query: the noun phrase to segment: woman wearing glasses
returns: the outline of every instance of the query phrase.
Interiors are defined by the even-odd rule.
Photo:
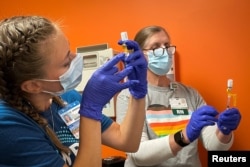
[[[143,51],[148,63],[147,80],[148,78],[148,93],[146,97],[146,119],[143,130],[140,147],[136,153],[128,153],[127,159],[125,163],[125,167],[141,166],[174,167],[186,166],[200,167],[201,163],[199,159],[197,143],[199,138],[207,150],[228,150],[231,146],[233,142],[233,135],[232,131],[236,129],[240,121],[241,116],[237,108],[231,108],[219,114],[214,107],[208,106],[199,93],[194,89],[181,83],[170,80],[166,75],[171,68],[172,64],[172,59],[177,47],[171,44],[170,37],[166,30],[159,26],[149,26],[140,30],[136,35],[134,40],[138,43]],[[117,121],[122,122],[127,109],[129,92],[125,89],[117,96]]]

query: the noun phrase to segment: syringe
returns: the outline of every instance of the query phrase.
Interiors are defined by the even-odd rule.
[[[233,80],[232,79],[228,79],[227,84],[227,109],[230,108],[231,98],[232,96],[233,100],[233,106],[236,106],[236,94],[233,94],[232,92],[233,84]]]
[[[134,51],[133,50],[129,50],[126,45],[127,44],[123,44],[122,47],[124,51],[125,54],[126,52],[126,56],[130,55],[128,54]],[[121,32],[121,40],[124,41],[128,40],[128,36],[127,32]]]

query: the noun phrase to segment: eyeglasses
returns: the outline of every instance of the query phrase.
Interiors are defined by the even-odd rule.
[[[163,55],[164,55],[164,51],[166,50],[168,54],[169,55],[173,55],[174,54],[176,50],[176,46],[168,46],[164,48],[162,47],[157,48],[153,49],[142,49],[147,51],[152,50],[154,55],[154,56],[159,57]]]

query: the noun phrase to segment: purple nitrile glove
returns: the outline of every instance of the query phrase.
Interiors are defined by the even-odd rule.
[[[131,66],[133,67],[133,71],[128,75],[128,80],[137,80],[140,82],[137,84],[135,84],[128,88],[132,96],[137,99],[144,98],[147,93],[147,70],[148,64],[146,59],[137,42],[135,41],[129,40],[123,41],[121,40],[117,43],[121,45],[125,44],[126,45],[128,50],[133,50],[133,52],[130,52],[128,56],[126,57],[125,62],[125,66],[127,67]]]
[[[205,126],[214,125],[217,120],[216,116],[218,113],[214,107],[206,105],[204,105],[192,113],[191,118],[189,121],[188,126],[187,124],[186,130],[187,136],[190,142],[192,142],[200,136],[201,131]]]
[[[132,67],[128,67],[121,71],[118,71],[118,69],[115,65],[120,61],[124,61],[126,55],[122,54],[118,54],[118,55],[114,57],[103,65],[98,69],[96,70],[88,81],[84,90],[82,94],[82,99],[79,112],[81,116],[87,117],[92,119],[99,120],[99,122],[102,118],[102,110],[105,104],[107,104],[115,94],[122,90],[131,86],[138,83],[138,81],[128,81],[123,83],[119,82],[130,73],[133,69]]]
[[[237,128],[239,124],[241,119],[241,115],[238,109],[236,108],[230,108],[228,109],[227,109],[221,113],[220,113],[218,118],[218,122],[217,124],[220,131],[225,135],[226,135],[230,134],[233,130],[237,129]]]

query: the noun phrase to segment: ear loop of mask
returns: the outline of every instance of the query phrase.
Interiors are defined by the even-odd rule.
[[[69,90],[73,89],[81,82],[82,78],[83,61],[83,57],[79,55],[77,55],[72,61],[69,68],[64,74],[59,77],[61,79],[57,80],[40,79],[36,79],[39,80],[49,82],[60,82],[60,83],[63,88],[63,90],[57,92],[43,91],[44,93],[48,93],[57,96],[59,96],[65,92]]]

